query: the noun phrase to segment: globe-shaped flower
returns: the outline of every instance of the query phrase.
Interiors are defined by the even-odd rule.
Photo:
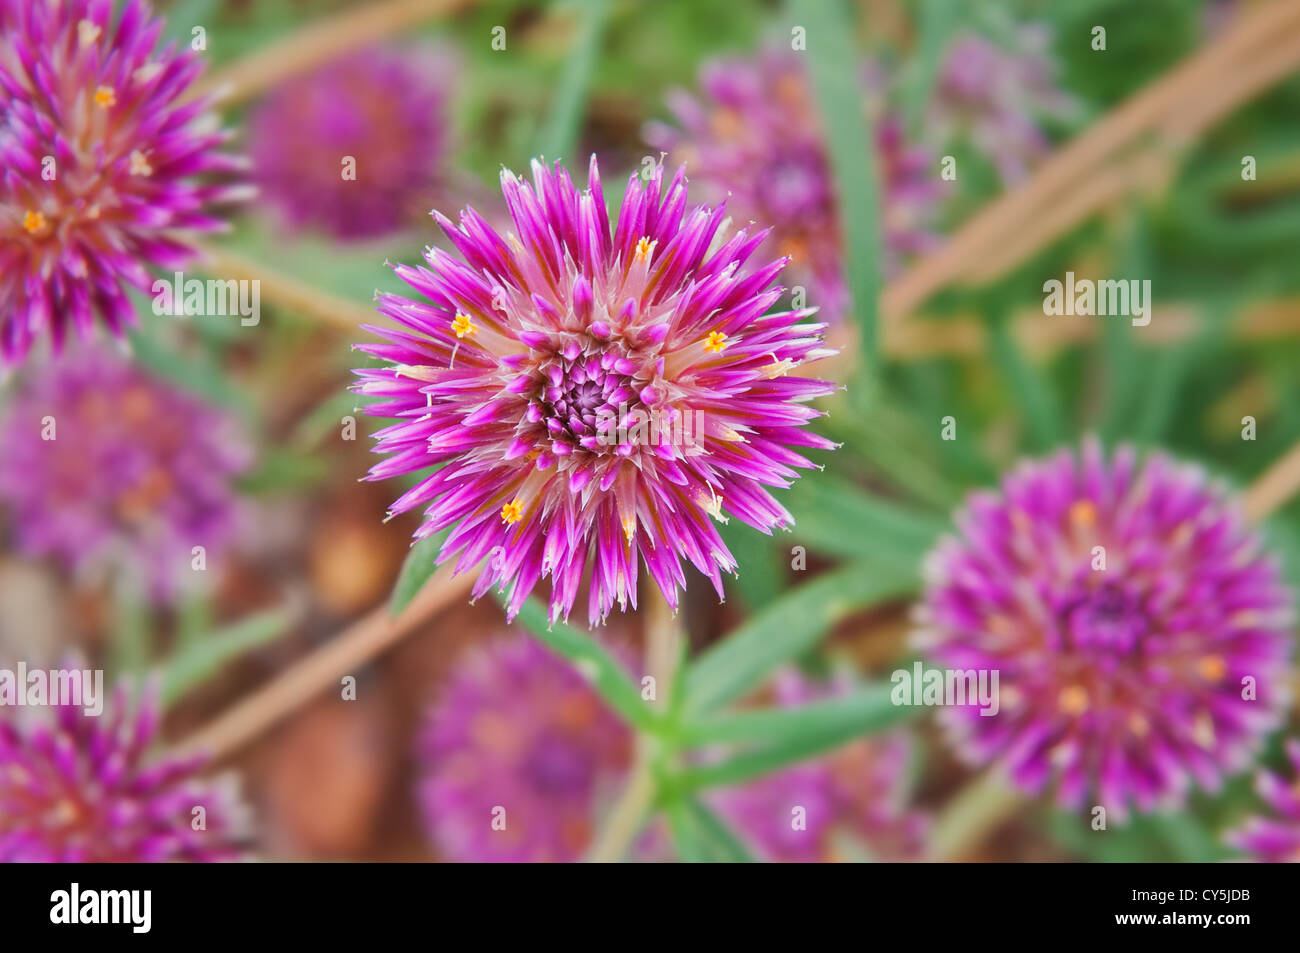
[[[1021,788],[1036,792],[1054,779],[1063,805],[1100,804],[1112,818],[1124,818],[1131,802],[1142,810],[1180,805],[1192,779],[1212,790],[1223,775],[1244,769],[1265,733],[1277,724],[1286,701],[1292,597],[1231,498],[1197,469],[1153,453],[1142,461],[1127,447],[1108,458],[1094,441],[1078,456],[1068,451],[1021,466],[1004,479],[1000,493],[976,493],[956,519],[960,535],[944,539],[928,559],[920,645],[946,670],[998,672],[1000,709],[991,717],[972,704],[943,709],[957,754],[976,766],[998,761]]]
[[[833,390],[833,384],[793,374],[803,364],[832,352],[821,347],[824,325],[802,323],[811,310],[766,314],[783,289],[769,286],[786,261],[745,268],[765,232],[723,234],[723,207],[687,209],[686,179],[680,169],[663,195],[660,168],[644,182],[634,173],[612,230],[593,155],[588,190],[579,193],[566,171],[533,164],[533,187],[505,171],[501,182],[517,233],[501,237],[470,209],[462,214],[460,228],[437,218],[466,263],[436,248],[426,251],[430,269],[398,266],[395,271],[427,300],[380,294],[379,309],[403,328],[371,328],[389,342],[361,348],[390,366],[359,370],[359,392],[380,398],[367,412],[401,420],[377,434],[377,451],[391,456],[370,470],[372,480],[439,466],[394,503],[392,513],[427,505],[420,537],[451,527],[439,560],[457,555],[457,572],[487,561],[474,589],[475,598],[496,584],[513,586],[507,609],[512,618],[542,576],[551,577],[550,616],[568,616],[589,565],[588,617],[593,625],[605,618],[615,603],[636,605],[638,558],[675,608],[684,556],[722,592],[721,574],[736,564],[712,523],[726,512],[765,533],[793,522],[765,487],[785,487],[809,461],[789,447],[833,447],[802,428],[819,413],[806,403]]]
[[[279,208],[289,225],[318,227],[341,239],[361,239],[385,234],[426,213],[438,181],[446,140],[445,79],[437,51],[374,49],[353,54],[280,86],[251,120],[250,141],[256,176],[263,195]]]
[[[809,299],[833,317],[841,317],[849,301],[843,271],[839,215],[824,133],[801,55],[769,48],[754,60],[728,59],[707,64],[701,74],[701,99],[678,90],[668,99],[680,128],[652,122],[646,129],[647,142],[686,163],[710,202],[726,197],[733,215],[742,220],[753,219],[771,227],[770,247],[792,259],[791,280],[809,286]],[[899,118],[883,110],[874,119],[886,273],[897,273],[904,257],[926,251],[939,242],[932,225],[946,189],[927,150],[905,142]],[[876,81],[866,80],[864,96]]]
[[[0,862],[206,862],[238,859],[245,851],[247,813],[235,793],[232,779],[201,780],[195,776],[202,759],[146,758],[159,729],[159,714],[154,693],[147,691],[133,711],[128,691],[121,686],[99,716],[89,715],[81,705],[56,706],[53,718],[22,723],[11,716],[18,709],[3,708],[0,719]]]
[[[0,507],[8,508],[21,549],[31,556],[51,556],[73,571],[95,575],[112,570],[133,573],[134,581],[160,602],[171,599],[186,580],[198,581],[195,547],[202,547],[202,568],[210,569],[237,530],[237,510],[232,481],[249,463],[249,452],[232,418],[183,391],[148,374],[113,353],[81,347],[30,376],[0,417]]]
[[[1271,772],[1261,772],[1256,778],[1256,791],[1277,816],[1271,817],[1254,817],[1228,835],[1227,841],[1260,862],[1300,863],[1300,740],[1291,739],[1286,743],[1286,752],[1292,766],[1292,776],[1289,780]]]
[[[5,105],[0,129],[0,364],[15,363],[26,355],[37,336],[48,332],[57,351],[70,325],[81,337],[89,333],[97,314],[110,331],[119,335],[136,321],[125,289],[150,290],[149,267],[180,267],[190,256],[189,236],[220,227],[209,206],[239,196],[238,188],[212,177],[238,170],[238,161],[216,149],[226,138],[206,115],[207,101],[184,98],[202,63],[191,50],[155,49],[162,26],[141,0],[127,0],[116,19],[107,0],[0,0],[0,93]]]
[[[946,143],[957,137],[965,138],[990,160],[1004,183],[1013,183],[1025,177],[1033,163],[1050,151],[1050,143],[1038,121],[1043,114],[1071,115],[1077,111],[1077,103],[1055,85],[1049,34],[1042,26],[1025,25],[1013,34],[1011,47],[1002,47],[976,34],[961,34],[951,45],[939,71],[927,118],[927,129],[937,143]]]
[[[466,658],[452,673],[427,716],[418,751],[420,804],[430,840],[447,860],[481,862],[563,862],[580,860],[589,846],[603,806],[616,797],[630,765],[632,734],[576,671],[529,638],[502,639]]]
[[[928,819],[908,804],[910,744],[904,734],[894,733],[855,740],[820,759],[795,765],[736,787],[724,789],[709,799],[720,814],[766,860],[784,862],[815,862],[866,857],[878,861],[918,860],[921,856]],[[776,705],[796,706],[839,694],[852,685],[841,678],[828,685],[816,684],[793,670],[783,670],[775,680]]]

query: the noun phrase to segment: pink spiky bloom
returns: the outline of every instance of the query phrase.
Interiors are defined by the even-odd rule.
[[[446,84],[441,53],[426,49],[406,51],[379,48],[358,52],[280,86],[252,118],[249,135],[256,177],[263,196],[281,210],[290,226],[317,226],[338,238],[361,239],[385,234],[429,210],[429,194],[438,186],[446,141]],[[348,156],[355,162],[355,177],[345,178],[341,163]]]
[[[179,267],[190,258],[192,234],[217,230],[223,223],[210,215],[210,205],[237,197],[242,191],[211,177],[238,171],[239,162],[217,149],[227,138],[207,115],[208,100],[184,98],[203,65],[191,50],[155,49],[163,25],[140,0],[127,0],[115,19],[113,0],[0,0],[0,88],[6,117],[0,128],[0,364],[23,360],[38,335],[48,333],[57,352],[70,325],[81,338],[89,334],[97,316],[112,333],[119,336],[136,321],[126,289],[150,290],[149,267]]]
[[[679,90],[668,99],[679,127],[653,123],[646,128],[647,142],[686,163],[710,202],[726,198],[733,217],[758,221],[771,227],[770,249],[792,258],[791,281],[809,286],[809,298],[835,319],[843,316],[849,301],[843,270],[842,238],[833,176],[819,112],[801,56],[791,51],[766,49],[754,59],[725,59],[707,64],[701,72],[699,99]],[[906,142],[899,117],[883,110],[874,118],[885,273],[896,274],[905,258],[925,252],[939,243],[933,225],[946,188],[927,149]],[[864,97],[877,82],[869,64],[864,67]]]
[[[600,810],[618,794],[630,765],[633,735],[576,670],[527,637],[501,640],[467,657],[452,673],[428,714],[418,748],[420,805],[430,840],[447,860],[475,862],[567,862],[580,860],[590,846]]]
[[[6,710],[0,722],[0,861],[99,863],[236,860],[245,854],[247,812],[237,796],[231,777],[205,781],[196,777],[205,760],[201,757],[148,759],[147,754],[158,733],[160,717],[155,691],[149,690],[132,710],[126,687],[120,687],[97,717],[74,705],[56,707],[52,718],[19,723]]]
[[[402,328],[369,328],[387,341],[361,347],[391,366],[359,370],[358,392],[382,399],[367,412],[401,420],[377,434],[377,452],[390,455],[369,472],[373,480],[440,466],[394,503],[392,513],[427,506],[419,538],[450,527],[439,561],[455,558],[458,573],[487,562],[474,588],[475,599],[495,585],[512,587],[507,610],[512,618],[541,578],[551,577],[550,616],[569,616],[585,574],[589,575],[588,618],[594,626],[615,606],[636,605],[639,560],[674,608],[684,582],[683,555],[723,593],[721,575],[737,565],[711,521],[725,512],[766,533],[793,525],[792,517],[765,488],[786,486],[809,461],[790,446],[830,449],[834,445],[803,427],[820,414],[807,403],[835,389],[829,382],[794,375],[799,366],[833,352],[822,347],[823,324],[804,323],[813,309],[766,314],[784,289],[771,286],[785,259],[750,269],[744,265],[767,236],[762,230],[723,235],[723,207],[689,207],[683,169],[663,192],[660,168],[645,181],[632,174],[620,213],[611,229],[593,155],[587,191],[579,192],[565,170],[533,163],[534,185],[503,171],[502,186],[517,232],[502,237],[471,209],[463,211],[459,228],[439,214],[437,219],[466,262],[434,247],[426,252],[429,268],[396,267],[397,274],[426,298],[379,295],[379,309]]]
[[[1001,710],[990,718],[973,705],[946,708],[941,713],[958,755],[976,767],[997,761],[1020,788],[1036,793],[1054,780],[1062,805],[1100,804],[1122,821],[1132,802],[1140,810],[1181,806],[1192,780],[1213,791],[1225,775],[1243,770],[1285,709],[1290,651],[1291,595],[1235,500],[1197,468],[1154,453],[1140,462],[1132,448],[1121,448],[1109,459],[1093,440],[1078,455],[1068,451],[1020,466],[1004,479],[1000,492],[974,494],[957,518],[958,536],[944,539],[926,561],[927,588],[918,642],[936,664],[954,670],[997,670]]]
[[[0,416],[0,503],[11,515],[20,549],[30,556],[52,557],[72,571],[95,575],[126,571],[157,603],[171,602],[195,576],[193,547],[203,546],[206,562],[214,562],[232,541],[238,528],[239,510],[234,481],[251,462],[251,450],[231,415],[148,373],[112,351],[83,346],[39,369],[34,366]]]
[[[911,752],[907,736],[897,732],[855,740],[822,758],[795,765],[747,783],[719,791],[709,799],[722,818],[758,850],[762,860],[807,863],[866,857],[879,861],[920,860],[929,823],[925,815],[909,805],[908,768]],[[777,674],[774,686],[777,706],[796,706],[841,694],[852,685],[842,678],[821,686],[791,668]]]
[[[1300,740],[1291,739],[1286,742],[1286,752],[1292,768],[1292,777],[1287,779],[1278,774],[1266,771],[1261,772],[1256,776],[1255,785],[1258,794],[1276,815],[1253,817],[1227,836],[1227,843],[1247,853],[1255,860],[1272,863],[1300,863]]]
[[[927,116],[927,128],[940,143],[959,135],[969,139],[974,147],[989,158],[1004,183],[1014,183],[1026,177],[1032,165],[1050,151],[1051,144],[1038,122],[1045,114],[1072,115],[1078,111],[1076,102],[1056,86],[1050,51],[1050,35],[1043,26],[1025,25],[1014,34],[1012,47],[1004,48],[976,34],[963,34],[953,41],[941,66]]]

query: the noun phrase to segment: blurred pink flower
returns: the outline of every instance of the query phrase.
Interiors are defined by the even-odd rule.
[[[115,20],[112,0],[0,0],[0,90],[6,114],[0,129],[0,365],[22,361],[39,335],[48,333],[57,352],[70,326],[84,339],[98,317],[115,336],[137,322],[125,289],[150,290],[150,267],[179,267],[190,259],[192,235],[224,227],[210,207],[246,194],[246,189],[216,181],[244,168],[236,159],[217,150],[228,136],[217,129],[205,98],[185,99],[203,65],[190,49],[155,49],[162,26],[141,0],[126,0]]]
[[[52,722],[15,723],[8,708],[0,722],[0,861],[103,863],[180,861],[208,862],[240,859],[244,854],[248,816],[229,779],[200,780],[195,776],[204,759],[166,757],[146,764],[146,753],[158,732],[159,712],[155,694],[148,691],[132,713],[127,690],[123,685],[106,704],[101,717],[88,716],[80,706],[57,706]]]
[[[512,637],[473,651],[450,675],[428,713],[418,747],[419,799],[430,840],[444,858],[457,861],[563,862],[580,860],[590,845],[601,808],[617,795],[630,766],[633,736],[578,672],[529,637]]]
[[[1140,462],[1132,448],[1121,448],[1109,460],[1094,441],[1079,454],[1064,450],[1048,459],[1024,463],[1005,478],[999,492],[976,493],[956,518],[959,535],[942,540],[926,562],[927,587],[918,642],[936,664],[952,670],[998,671],[1000,707],[991,718],[974,705],[945,708],[940,712],[957,753],[973,766],[1000,763],[1019,787],[1035,793],[1054,780],[1063,806],[1097,803],[1122,820],[1132,802],[1142,811],[1181,805],[1192,780],[1215,790],[1222,776],[1246,769],[1266,734],[1278,725],[1287,702],[1293,600],[1258,533],[1247,525],[1235,500],[1193,466],[1181,465],[1156,452]]]
[[[264,195],[294,227],[318,227],[341,239],[362,239],[386,234],[425,215],[436,200],[448,137],[447,91],[450,69],[444,65],[445,54],[435,48],[403,50],[373,49],[359,52],[282,85],[266,99],[251,119],[249,137],[256,177]]]

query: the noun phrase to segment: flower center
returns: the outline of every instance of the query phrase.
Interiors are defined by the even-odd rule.
[[[590,755],[568,737],[551,734],[541,738],[532,746],[524,764],[524,773],[533,789],[539,794],[557,797],[582,797],[591,789],[594,771]]]

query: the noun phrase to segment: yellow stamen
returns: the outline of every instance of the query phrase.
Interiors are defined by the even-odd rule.
[[[468,315],[458,312],[455,316],[452,325],[452,329],[455,333],[457,338],[463,338],[467,336],[472,336],[476,333],[478,329],[471,321]]]
[[[630,543],[635,535],[637,523],[635,515],[628,515],[622,522],[626,540]]]
[[[516,499],[503,506],[501,513],[502,520],[506,523],[512,525],[523,518],[523,505]]]
[[[707,337],[704,343],[705,350],[714,353],[721,353],[727,345],[727,338],[725,334],[717,331],[711,331]]]
[[[1096,523],[1097,513],[1095,505],[1090,500],[1082,499],[1075,502],[1070,508],[1069,515],[1071,523],[1077,527],[1090,527]]]
[[[649,258],[652,247],[652,241],[647,237],[642,237],[638,242],[635,251],[635,257],[637,261],[643,261]]]
[[[95,103],[102,108],[108,108],[116,105],[116,96],[115,91],[112,87],[104,86],[99,86],[96,90],[94,96]]]
[[[45,216],[41,212],[35,211],[27,211],[24,216],[23,224],[26,231],[31,234],[35,234],[45,228],[46,222]]]
[[[1201,658],[1198,663],[1198,671],[1202,678],[1211,682],[1219,682],[1225,677],[1227,670],[1225,660],[1219,655],[1208,655]]]
[[[1068,714],[1077,716],[1087,710],[1089,704],[1088,693],[1084,687],[1077,685],[1071,685],[1062,690],[1058,700],[1060,708]]]
[[[1144,737],[1149,733],[1150,727],[1148,720],[1140,713],[1134,712],[1128,720],[1128,725],[1133,734],[1139,737]]]

